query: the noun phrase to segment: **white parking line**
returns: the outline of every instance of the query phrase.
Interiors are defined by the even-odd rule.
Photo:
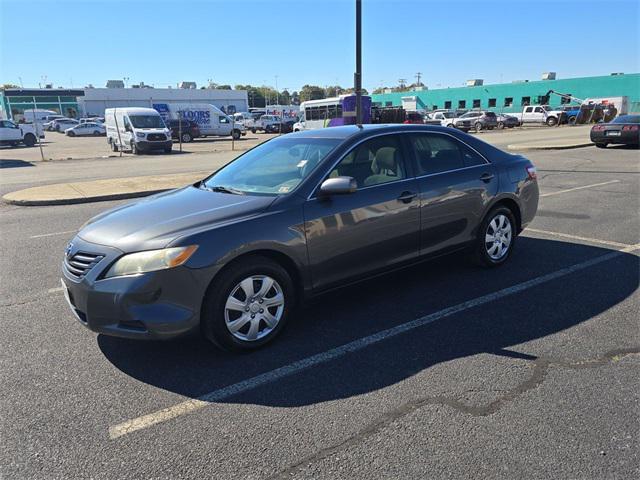
[[[610,181],[578,187],[552,192],[541,194],[540,197],[545,197],[557,195],[566,193],[579,190],[591,188],[599,186],[607,185],[621,182],[618,179]]]
[[[251,378],[211,392],[194,399],[187,400],[175,405],[109,427],[109,438],[114,439],[198,410],[222,400],[293,375],[312,367],[331,361],[401,334],[429,324],[441,319],[531,288],[607,261],[623,254],[640,248],[640,243],[556,271],[453,306],[383,331],[367,336],[330,350],[311,356]]]
[[[557,232],[543,230],[527,227],[524,231],[524,235],[528,232],[541,234],[556,237],[563,238],[585,242],[594,243],[610,246],[622,249],[625,248],[630,247],[633,245],[618,242],[598,239],[594,238],[578,236],[574,235]]]
[[[63,288],[61,287],[55,287],[57,288],[52,288],[48,289],[47,293],[54,293],[58,292],[63,291]]]
[[[78,230],[71,230],[73,231],[68,231],[56,232],[44,234],[30,236],[31,239],[47,237],[60,235],[74,233]]]

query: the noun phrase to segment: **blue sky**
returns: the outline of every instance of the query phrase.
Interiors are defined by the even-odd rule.
[[[142,81],[160,88],[184,80],[196,81],[200,87],[212,78],[216,83],[267,85],[287,87],[292,91],[305,84],[350,86],[353,82],[354,60],[354,0],[243,1],[239,0],[181,1],[145,0],[122,1],[0,0],[0,83],[17,83],[32,88],[44,80],[64,87],[104,86],[106,80],[128,77],[130,84]],[[363,85],[370,90],[381,85],[395,85],[400,77],[415,82],[415,72],[422,72],[422,81],[431,88],[462,85],[467,78],[483,78],[487,84],[522,79],[537,80],[543,71],[556,71],[561,78],[639,71],[639,48],[640,2],[636,0],[503,0],[499,1],[363,0]]]

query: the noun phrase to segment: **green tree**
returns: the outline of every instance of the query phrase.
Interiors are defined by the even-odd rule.
[[[0,85],[0,90],[5,91],[3,90],[12,89],[16,89],[20,88],[18,85],[7,83]]]
[[[322,99],[325,98],[325,93],[324,89],[318,86],[308,85],[304,85],[300,92],[300,100],[303,101]]]
[[[222,84],[224,85],[217,85],[216,89],[227,90],[232,90],[232,88],[231,86],[227,84]]]

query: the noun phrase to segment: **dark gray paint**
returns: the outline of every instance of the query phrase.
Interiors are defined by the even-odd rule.
[[[469,135],[446,128],[415,125],[341,127],[292,134],[301,136],[341,138],[343,142],[292,193],[279,197],[225,194],[201,190],[192,186],[147,198],[102,214],[91,220],[72,242],[72,253],[79,251],[106,255],[80,282],[63,270],[63,280],[72,295],[76,308],[84,314],[90,329],[108,334],[138,338],[167,338],[199,327],[202,300],[211,281],[224,265],[243,255],[258,252],[280,260],[291,271],[305,297],[342,283],[397,267],[420,257],[463,248],[474,239],[477,226],[489,209],[500,200],[511,201],[519,210],[522,228],[531,221],[537,208],[538,184],[527,179],[526,165],[532,165],[526,158],[507,154]],[[400,134],[403,143],[414,132],[431,132],[457,138],[489,161],[486,165],[415,178],[412,154],[404,145],[404,160],[409,178],[381,185],[361,188],[354,193],[324,197],[316,195],[319,186],[337,162],[358,143],[377,135]],[[198,244],[199,248],[183,267],[129,277],[100,279],[108,267],[121,255],[137,251]],[[143,330],[129,328],[130,322],[139,322]],[[480,178],[487,173],[494,175],[487,183]]]

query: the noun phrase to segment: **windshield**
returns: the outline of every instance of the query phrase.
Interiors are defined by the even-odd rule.
[[[275,195],[288,193],[297,187],[302,180],[307,177],[316,166],[340,143],[341,139],[297,138],[280,137],[266,142],[249,151],[208,178],[203,184],[207,188],[224,187],[228,190],[244,193],[270,194]]]
[[[456,113],[452,112],[444,112],[443,115],[446,118],[454,118],[456,117]]]
[[[636,124],[640,123],[640,115],[623,115],[614,119],[611,123],[629,123]]]
[[[130,115],[129,118],[133,127],[142,129],[147,128],[165,128],[162,118],[158,115]]]

